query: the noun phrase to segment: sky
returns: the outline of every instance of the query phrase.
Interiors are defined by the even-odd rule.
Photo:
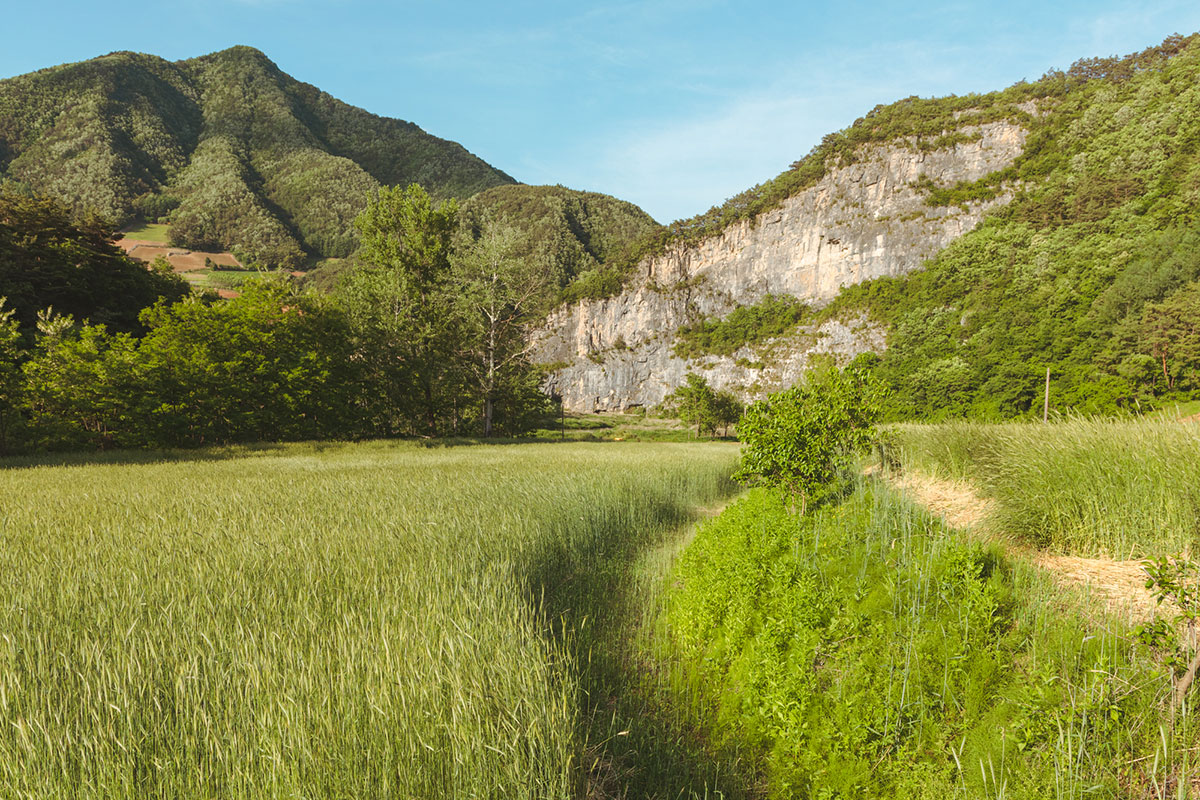
[[[611,194],[639,205],[662,223],[691,216],[777,174],[809,151],[827,133],[844,128],[875,106],[913,95],[924,97],[992,91],[1090,56],[1124,55],[1157,43],[1169,34],[1200,31],[1200,2],[1172,0],[1127,3],[1102,0],[934,2],[772,2],[705,0],[444,2],[364,0],[180,0],[129,2],[4,0],[0,78],[122,50],[151,53],[176,61],[242,44],[257,47],[292,76],[376,114],[408,120],[437,136],[453,140],[525,184],[555,184]]]

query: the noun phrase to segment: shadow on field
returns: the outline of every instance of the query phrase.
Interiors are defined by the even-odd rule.
[[[0,470],[8,470],[41,467],[103,465],[143,465],[164,463],[220,461],[246,457],[252,455],[275,454],[290,448],[286,443],[262,443],[247,445],[233,445],[221,447],[193,449],[75,451],[38,453],[0,458]]]
[[[210,462],[268,455],[317,454],[365,442],[373,442],[385,445],[420,447],[430,449],[482,445],[503,445],[589,441],[604,441],[597,438],[569,438],[565,440],[533,438],[475,438],[467,437],[423,438],[398,437],[364,440],[324,440],[289,442],[265,442],[218,445],[209,447],[162,449],[125,449],[43,452],[0,457],[0,470],[46,467],[100,465],[139,465],[187,462]]]
[[[633,640],[648,608],[633,567],[642,555],[679,534],[680,527],[696,522],[699,513],[667,497],[631,498],[628,506],[615,513],[613,509],[596,508],[589,519],[565,519],[556,523],[556,534],[545,538],[546,545],[527,562],[526,575],[531,604],[540,611],[548,635],[555,637],[575,655],[584,716],[579,734],[584,750],[579,790],[588,799],[619,798],[754,797],[755,777],[735,755],[715,757],[705,751],[703,737],[672,710],[670,698],[655,682],[655,665],[643,663]]]

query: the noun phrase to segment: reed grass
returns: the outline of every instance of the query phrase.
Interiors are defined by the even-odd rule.
[[[1140,558],[1200,551],[1200,425],[1165,419],[1072,419],[1050,424],[993,424],[962,422],[937,425],[900,425],[893,428],[901,464],[943,476],[970,480],[999,502],[996,523],[1005,531],[1035,545],[1060,552],[1121,558]]]
[[[612,652],[623,637],[619,612],[637,603],[630,567],[645,547],[658,546],[702,505],[727,495],[734,451],[726,445],[527,445],[426,449],[387,442],[227,451],[155,462],[36,466],[27,460],[0,472],[0,798],[563,798],[583,796],[594,782],[594,762],[613,759],[594,733],[604,714],[605,680],[624,662]],[[702,763],[686,781],[661,778],[664,797],[701,793],[712,779]]]

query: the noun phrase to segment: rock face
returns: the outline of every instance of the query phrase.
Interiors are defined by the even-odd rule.
[[[567,411],[615,411],[658,404],[694,370],[718,388],[730,388],[747,400],[795,383],[813,353],[828,353],[841,360],[884,347],[885,333],[862,320],[835,321],[730,357],[677,358],[671,350],[678,327],[698,319],[724,316],[737,307],[754,304],[768,294],[791,295],[816,306],[829,302],[844,286],[879,277],[901,275],[914,270],[959,236],[975,227],[988,207],[1007,201],[1008,197],[962,207],[929,207],[917,182],[923,176],[941,187],[976,180],[1011,163],[1024,148],[1026,129],[1006,121],[963,129],[978,138],[941,150],[924,153],[905,141],[869,148],[855,164],[831,170],[815,185],[754,220],[736,223],[720,234],[691,247],[679,247],[640,263],[636,280],[620,295],[602,300],[585,300],[556,310],[534,336],[535,356],[541,362],[563,365],[552,374],[546,388],[562,396]]]

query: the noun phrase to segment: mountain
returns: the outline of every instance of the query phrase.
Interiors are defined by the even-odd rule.
[[[1051,370],[1051,398],[1056,408],[1111,414],[1200,390],[1200,53],[1200,35],[1170,37],[1160,45],[1123,58],[1093,58],[992,94],[930,99],[910,98],[874,109],[778,176],[697,217],[665,226],[638,245],[644,256],[600,292],[556,309],[536,338],[539,359],[559,366],[549,385],[574,410],[611,410],[658,403],[692,371],[749,399],[795,382],[812,361],[874,353],[877,374],[890,386],[893,418],[956,416],[1009,419],[1039,413],[1046,368]],[[779,296],[797,297],[812,309],[783,336],[739,331],[743,345],[733,352],[697,352],[695,331],[727,344],[729,336],[712,334],[739,309],[765,309]],[[743,313],[739,319],[768,319],[769,313]]]
[[[632,249],[661,228],[657,222],[636,205],[604,194],[574,190],[561,186],[531,186],[518,184],[491,188],[474,196],[462,205],[463,225],[477,226],[485,219],[499,221],[521,231],[521,246],[516,256],[541,259],[551,273],[552,283],[561,294],[571,297],[584,292],[615,265],[630,262]]]
[[[512,178],[469,153],[461,145],[432,136],[411,123],[372,115],[286,75],[262,53],[250,47],[236,47],[194,59],[172,62],[150,55],[122,52],[0,81],[0,180],[64,201],[80,213],[94,212],[116,225],[140,216],[150,220],[170,216],[174,243],[199,250],[232,249],[244,260],[276,266],[297,267],[306,256],[343,257],[355,248],[353,221],[369,192],[380,185],[420,183],[436,198],[466,198],[484,189],[514,183]]]
[[[515,184],[495,187],[477,193],[460,205],[459,224],[463,235],[476,235],[485,222],[516,229],[519,243],[513,253],[517,258],[535,260],[548,276],[544,306],[548,309],[565,298],[572,298],[604,278],[618,265],[629,262],[634,247],[660,229],[658,223],[639,207],[605,194],[575,190],[560,186],[536,186]],[[306,274],[305,283],[323,290],[331,290],[345,271],[353,267],[355,258],[329,260]]]

